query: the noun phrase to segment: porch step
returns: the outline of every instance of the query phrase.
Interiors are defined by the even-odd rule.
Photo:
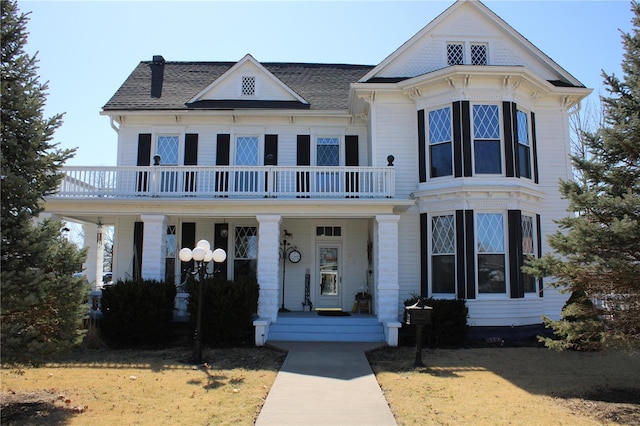
[[[280,315],[275,323],[271,324],[269,328],[268,340],[277,341],[304,341],[327,342],[385,342],[383,326],[375,316],[362,316],[358,315],[342,317],[330,317],[318,316],[313,313],[306,316],[288,316]]]

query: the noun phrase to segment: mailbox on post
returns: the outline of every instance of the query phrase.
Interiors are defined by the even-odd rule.
[[[406,315],[406,325],[414,325],[416,328],[416,356],[413,367],[424,367],[424,362],[423,364],[421,355],[422,345],[422,329],[424,325],[432,325],[432,312],[433,308],[424,304],[422,298],[419,298],[417,302],[413,305],[405,307]]]

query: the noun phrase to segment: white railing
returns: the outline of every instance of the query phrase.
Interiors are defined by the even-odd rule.
[[[315,198],[392,198],[395,193],[395,175],[393,167],[317,167],[295,166],[290,167],[272,166],[179,166],[117,167],[83,167],[69,166],[62,169],[64,176],[54,197],[90,198],[95,197],[115,198],[138,197],[218,197],[241,198],[282,197]]]

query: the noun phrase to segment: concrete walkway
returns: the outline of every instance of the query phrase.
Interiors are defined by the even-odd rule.
[[[272,346],[289,351],[256,422],[256,426],[311,425],[321,425],[344,426],[348,425],[385,426],[393,426],[397,424],[390,410],[366,358],[365,351],[378,347],[381,343],[336,343],[314,342],[268,342]]]

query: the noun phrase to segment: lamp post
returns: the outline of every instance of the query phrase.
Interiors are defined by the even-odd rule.
[[[195,364],[202,364],[202,340],[201,325],[203,301],[202,291],[205,274],[209,262],[220,263],[226,261],[226,253],[224,249],[219,248],[212,251],[209,242],[205,240],[200,240],[194,249],[182,248],[179,253],[179,257],[182,262],[189,262],[193,259],[196,263],[195,271],[189,272],[193,275],[199,274],[198,301],[196,323],[196,327],[194,337],[194,347],[191,361]]]

